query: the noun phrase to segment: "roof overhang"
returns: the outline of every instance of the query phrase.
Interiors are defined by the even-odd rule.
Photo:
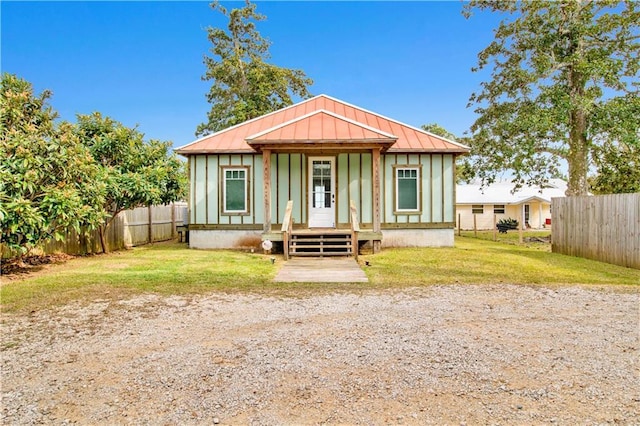
[[[399,149],[394,146],[391,146],[388,151],[388,153],[399,154],[434,154],[452,154],[456,156],[468,154],[469,151],[467,149],[461,148],[457,150],[449,148],[443,149],[433,148],[428,150],[420,149]]]
[[[328,153],[347,152],[368,152],[372,150],[380,150],[382,153],[388,150],[390,144],[380,143],[376,143],[368,141],[340,141],[342,142],[320,140],[316,141],[292,140],[294,141],[279,141],[272,143],[268,143],[252,144],[252,147],[258,152],[268,151],[275,152],[324,152]]]
[[[535,202],[550,203],[551,201],[543,197],[535,196],[531,196],[525,198],[514,200],[502,199],[476,199],[457,200],[455,204],[466,205],[475,205],[479,204],[488,205],[496,204],[511,205],[519,205],[531,202]]]
[[[549,199],[545,199],[544,197],[536,196],[529,196],[531,197],[524,198],[520,200],[509,203],[512,204],[521,204],[534,201],[541,202],[549,203],[552,201]]]

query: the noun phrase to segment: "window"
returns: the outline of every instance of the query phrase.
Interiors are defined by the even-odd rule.
[[[483,214],[484,210],[483,209],[483,205],[472,205],[472,214]]]
[[[419,211],[419,168],[396,168],[396,210],[403,212],[415,212]]]
[[[224,183],[223,188],[223,209],[224,213],[248,213],[248,192],[247,177],[248,175],[247,168],[223,168]]]
[[[494,205],[494,214],[504,214],[505,212],[505,205]]]

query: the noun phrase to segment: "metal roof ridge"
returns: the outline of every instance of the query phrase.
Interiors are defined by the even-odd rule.
[[[397,140],[398,137],[378,129],[340,115],[331,111],[321,108],[311,112],[272,127],[249,136],[244,139],[249,143],[249,141],[299,121],[301,121],[317,114],[324,113],[338,119],[345,121],[349,123],[366,129],[382,135],[388,138]],[[322,97],[326,95],[318,95]]]
[[[385,116],[383,115],[366,109],[349,103],[333,97],[323,94],[317,96],[323,96],[336,102],[339,102],[343,104],[360,110],[374,115],[384,119],[395,123],[412,129],[424,134],[438,138],[453,144],[462,148],[470,150],[470,147],[463,144],[435,134],[413,126]]]
[[[177,152],[202,141],[208,138],[213,137],[226,132],[248,124],[258,120],[269,116],[303,104],[311,101],[317,98],[324,97],[328,96],[321,94],[312,97],[271,112],[254,118],[237,124],[232,126],[207,135],[187,144],[174,149]]]
[[[366,129],[393,139],[398,139],[398,136],[392,134],[376,128],[341,115],[331,111],[325,110],[321,110],[324,112],[334,117],[347,122]]]

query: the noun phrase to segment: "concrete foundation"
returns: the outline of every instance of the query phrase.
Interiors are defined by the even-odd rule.
[[[399,247],[450,247],[454,246],[454,229],[395,229],[393,230],[383,230],[382,248]]]
[[[261,249],[261,231],[233,230],[191,230],[189,233],[189,247],[197,249],[231,249],[250,248]]]
[[[261,249],[262,231],[234,230],[190,230],[189,235],[189,247],[197,249],[231,249],[250,248]],[[383,237],[381,244],[382,248],[401,247],[452,247],[454,243],[454,229],[395,229],[382,231]]]

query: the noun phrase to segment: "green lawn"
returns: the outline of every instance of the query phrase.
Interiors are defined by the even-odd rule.
[[[502,233],[484,230],[482,231],[461,231],[461,236],[463,237],[476,238],[485,240],[494,241],[494,235],[497,242],[500,242],[510,244],[519,244],[519,232],[516,230],[510,230],[506,233]],[[536,237],[542,239],[547,238],[551,235],[551,231],[548,229],[543,230],[529,230],[523,231],[524,244],[529,247],[551,252],[551,244],[536,241]]]
[[[551,253],[546,244],[517,244],[511,241],[494,242],[479,238],[462,237],[456,237],[455,248],[425,249],[413,248],[386,250],[377,255],[361,256],[361,259],[369,261],[370,266],[365,269],[371,281],[377,285],[418,285],[461,283],[493,284],[498,283],[531,284],[586,284],[609,285],[640,285],[640,270],[631,269],[580,258]]]
[[[325,285],[309,284],[275,284],[271,282],[282,262],[282,256],[276,256],[276,264],[271,264],[271,256],[234,251],[188,250],[184,244],[172,243],[161,243],[110,254],[73,259],[63,264],[48,266],[45,270],[23,279],[9,280],[4,278],[0,293],[0,301],[3,311],[35,310],[67,303],[74,300],[117,299],[144,293],[188,295],[219,291],[284,292],[288,294],[338,289],[394,288],[456,283],[483,284],[487,283],[548,284],[639,285],[640,271],[588,260],[551,253],[544,249],[502,241],[496,242],[476,238],[456,237],[456,248],[423,248],[387,249],[376,255],[360,256],[360,263],[369,262],[370,266],[363,266],[370,280],[368,284]]]
[[[72,300],[86,298],[119,298],[141,293],[172,294],[194,294],[219,290],[230,291],[263,289],[270,285],[277,266],[272,265],[269,256],[233,251],[218,251],[188,250],[185,244],[171,243],[159,243],[104,255],[75,258],[61,265],[50,265],[44,273],[35,273],[33,277],[17,281],[4,281],[0,291],[0,302],[4,310],[36,309],[55,304],[63,304]]]

